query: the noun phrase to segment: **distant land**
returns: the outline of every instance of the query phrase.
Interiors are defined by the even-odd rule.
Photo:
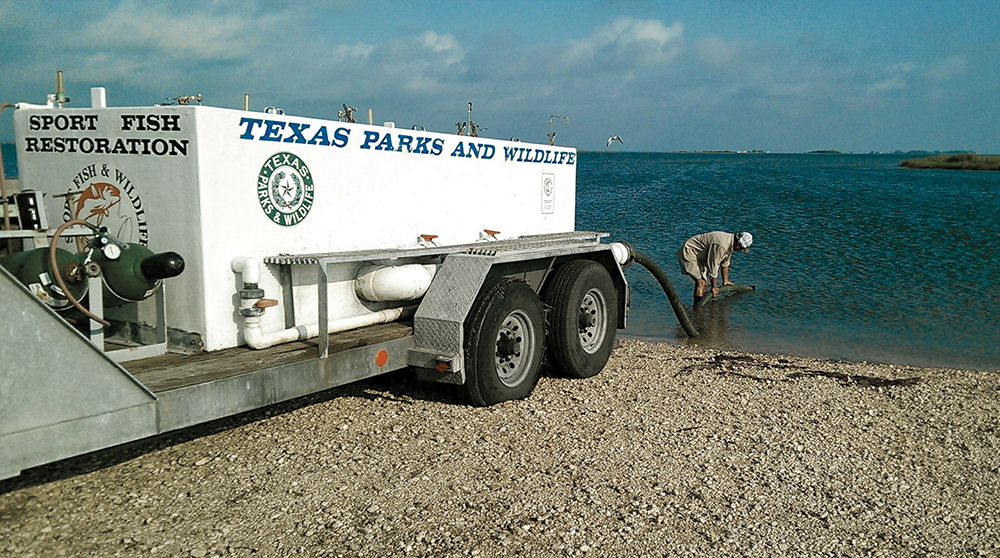
[[[853,155],[860,154],[865,155],[924,156],[950,154],[964,154],[970,152],[966,150],[935,151],[925,150],[914,150],[904,151],[900,150],[892,151],[872,151],[864,152],[844,151],[833,149],[821,149],[802,152],[773,152],[768,150],[754,149],[748,150],[706,150],[690,151],[686,150],[674,151],[676,153],[717,154],[794,154],[798,153],[811,154],[822,154]]]
[[[905,168],[920,169],[978,170],[987,170],[996,171],[1000,170],[1000,156],[992,155],[980,155],[973,153],[935,155],[914,159],[908,159],[901,162],[900,166]]]
[[[923,169],[995,170],[1000,170],[1000,155],[980,155],[966,151],[930,151],[918,150],[904,151],[899,150],[892,152],[873,151],[862,154],[878,155],[901,155],[921,158],[906,159],[899,165],[906,168]],[[13,179],[18,177],[15,143],[0,142],[0,153],[5,177]],[[711,150],[693,151],[681,150],[673,153],[710,154],[772,154],[772,152],[758,149],[748,150]],[[803,152],[807,154],[842,154],[849,155],[860,154],[853,152],[845,152],[833,149],[822,149]],[[593,151],[600,153],[623,153],[620,151]]]

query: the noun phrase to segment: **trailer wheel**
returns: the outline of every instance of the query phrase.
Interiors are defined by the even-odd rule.
[[[544,352],[544,311],[539,297],[525,282],[514,279],[502,278],[486,284],[478,296],[465,323],[465,392],[472,405],[486,406],[505,401],[527,397],[537,384]]]
[[[575,260],[561,266],[554,274],[547,287],[545,301],[552,309],[548,342],[550,360],[557,372],[569,377],[586,378],[594,376],[604,368],[610,356],[616,334],[617,318],[617,297],[610,275],[602,265],[590,260]]]

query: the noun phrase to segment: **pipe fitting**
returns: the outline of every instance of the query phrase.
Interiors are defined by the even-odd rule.
[[[265,349],[275,345],[317,337],[319,333],[319,324],[300,325],[273,332],[264,332],[261,325],[261,319],[267,307],[277,305],[276,301],[264,299],[265,291],[259,287],[260,277],[260,264],[256,259],[248,257],[236,257],[231,262],[231,271],[242,275],[244,288],[239,290],[239,314],[244,317],[244,343],[252,349]],[[436,271],[436,266],[416,264],[391,268],[382,268],[372,265],[366,269],[364,282],[370,286],[372,296],[422,296]],[[327,334],[372,325],[390,322],[415,313],[417,306],[408,306],[387,309],[371,313],[327,322]],[[382,298],[378,300],[410,300],[404,299]],[[400,277],[409,280],[400,282]],[[401,272],[398,268],[407,268]]]
[[[635,260],[634,249],[628,242],[622,241],[611,243],[610,245],[612,253],[619,265],[623,268],[627,267]]]
[[[265,308],[259,307],[254,305],[243,308],[241,308],[239,312],[241,315],[248,318],[253,317],[259,317],[265,314]]]
[[[255,258],[247,257],[235,257],[231,263],[232,272],[241,274],[244,284],[253,284],[256,289],[256,285],[260,283],[260,264]]]
[[[257,284],[245,284],[245,288],[238,291],[239,295],[242,300],[255,300],[263,298],[266,295],[263,289],[258,288]]]
[[[396,266],[381,267],[373,264],[366,264],[359,268],[355,280],[355,289],[357,296],[363,300],[371,302],[396,301],[404,301],[415,300],[422,297],[426,292],[437,271],[437,265],[411,264]]]

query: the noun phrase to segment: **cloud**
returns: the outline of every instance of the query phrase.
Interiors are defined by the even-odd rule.
[[[414,94],[429,95],[441,93],[443,89],[461,81],[467,69],[463,64],[465,53],[457,39],[451,34],[440,35],[433,31],[428,30],[415,37],[407,37],[396,39],[375,49],[370,60],[371,64],[366,70],[375,81],[378,87],[397,89],[401,87]]]
[[[269,28],[279,31],[283,27],[281,16],[270,15],[254,17],[238,13],[168,13],[158,6],[135,2],[122,2],[98,21],[86,23],[71,37],[76,45],[87,45],[88,50],[113,51],[117,55],[140,56],[145,55],[176,60],[196,61],[205,60],[234,60],[244,57],[260,45],[259,34],[252,29]]]
[[[956,55],[947,57],[943,59],[932,62],[924,72],[924,77],[931,81],[945,81],[966,73],[969,66],[968,62],[965,57]]]
[[[704,36],[695,41],[693,47],[693,55],[697,60],[710,67],[717,68],[729,68],[739,59],[744,47],[735,41],[728,41],[716,36]]]
[[[658,20],[638,20],[631,18],[621,18],[597,29],[586,39],[569,41],[569,47],[562,58],[569,65],[578,66],[593,63],[626,62],[630,65],[656,65],[671,61],[685,49],[683,24],[678,22],[668,27]]]
[[[789,133],[799,138],[836,133],[858,119],[882,123],[904,105],[957,97],[972,80],[961,79],[988,66],[968,50],[956,52],[852,44],[833,30],[805,31],[797,40],[783,41],[749,33],[727,33],[696,18],[689,22],[621,17],[587,28],[571,28],[552,35],[535,34],[527,38],[505,28],[477,36],[476,31],[438,17],[430,26],[412,20],[360,28],[356,16],[366,5],[358,0],[329,0],[305,3],[288,0],[136,0],[59,3],[45,0],[0,0],[0,66],[6,90],[18,98],[5,100],[40,102],[52,88],[54,70],[66,70],[70,96],[78,99],[89,85],[107,85],[111,104],[151,104],[179,94],[203,93],[207,104],[237,107],[246,91],[253,96],[252,106],[278,105],[293,115],[334,116],[341,103],[375,109],[383,119],[418,121],[429,129],[453,130],[453,122],[464,115],[465,101],[475,101],[479,118],[495,137],[517,136],[542,141],[549,114],[569,115],[572,125],[559,124],[560,139],[586,147],[587,130],[600,128],[595,137],[606,141],[605,127],[631,124],[634,147],[643,129],[654,146],[695,148],[693,137],[732,138],[735,144],[764,144],[767,133],[789,144]]]
[[[0,65],[8,79],[20,80],[18,90],[34,89],[56,69],[66,70],[67,78],[78,85],[82,82],[132,88],[167,89],[176,95],[176,89],[192,82],[220,81],[240,75],[264,42],[258,28],[281,29],[288,18],[284,13],[264,12],[258,14],[244,6],[226,6],[222,3],[214,3],[209,10],[189,10],[184,2],[170,3],[124,1],[107,8],[92,2],[59,4],[58,10],[46,3],[28,0],[17,12],[45,13],[44,17],[22,18],[0,22],[0,34],[12,38],[4,44],[5,56]]]
[[[912,62],[902,62],[893,65],[886,69],[882,78],[878,81],[868,86],[868,93],[875,94],[896,90],[907,89],[917,66]]]

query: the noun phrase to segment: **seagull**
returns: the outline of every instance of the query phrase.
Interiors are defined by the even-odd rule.
[[[624,143],[620,136],[615,135],[607,139],[607,146],[610,146],[613,142],[617,140],[619,142],[623,144]]]

